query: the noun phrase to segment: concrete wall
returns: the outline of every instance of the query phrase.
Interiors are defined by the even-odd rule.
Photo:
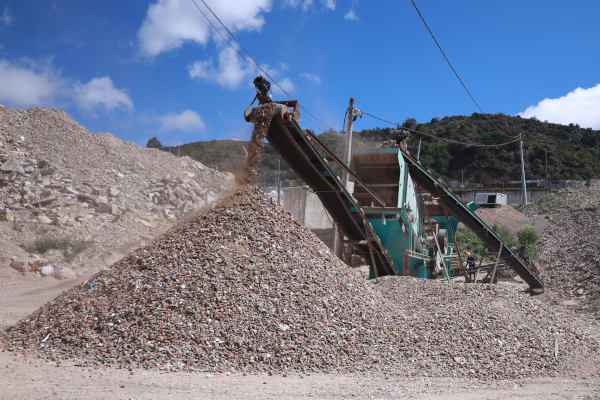
[[[329,229],[333,228],[332,223],[333,219],[327,213],[317,195],[308,191],[301,187],[294,187],[283,189],[283,197],[282,206],[292,214],[296,219],[304,224],[308,228],[312,230],[317,229]]]
[[[522,204],[522,190],[501,190],[495,189],[462,191],[454,189],[453,193],[462,200],[465,204],[475,200],[476,193],[502,193],[507,195],[507,204]],[[532,189],[527,191],[528,202],[534,202],[550,193],[550,189]]]

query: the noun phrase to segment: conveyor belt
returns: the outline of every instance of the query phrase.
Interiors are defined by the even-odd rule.
[[[309,138],[294,120],[284,123],[280,113],[276,113],[271,122],[267,135],[268,141],[286,162],[317,195],[325,208],[336,222],[343,233],[353,244],[355,250],[363,255],[378,276],[387,275],[396,275],[397,271],[386,259],[384,254],[385,250],[377,238],[369,237],[365,225],[366,218],[362,211],[331,170],[327,164],[319,154]],[[371,258],[370,246],[374,252]]]
[[[468,207],[455,196],[436,178],[424,168],[409,154],[405,150],[401,149],[402,154],[409,167],[409,171],[413,181],[435,196],[439,196],[441,200],[447,208],[457,219],[468,227],[493,251],[497,253],[502,246],[501,256],[512,269],[533,289],[538,289],[543,288],[543,284],[530,270],[523,262],[499,237],[493,230],[489,227]]]

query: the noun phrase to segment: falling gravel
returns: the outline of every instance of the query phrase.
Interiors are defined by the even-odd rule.
[[[320,371],[324,372],[385,371],[414,376],[470,376],[488,379],[542,375],[559,371],[561,361],[578,349],[585,349],[593,359],[597,348],[587,338],[539,302],[522,294],[488,285],[444,284],[440,282],[401,277],[366,282],[335,257],[319,239],[256,188],[246,187],[197,217],[168,232],[164,237],[137,251],[49,303],[6,332],[3,339],[9,351],[40,351],[53,360],[74,359],[83,365],[95,364],[191,371]],[[560,342],[559,359],[554,359],[556,341]]]
[[[255,116],[253,132],[249,143],[245,162],[243,166],[242,177],[242,183],[246,185],[252,184],[256,176],[256,171],[261,159],[261,153],[264,146],[264,139],[267,134],[272,118],[275,113],[278,104],[274,103],[268,103],[263,105],[255,107],[253,110]]]

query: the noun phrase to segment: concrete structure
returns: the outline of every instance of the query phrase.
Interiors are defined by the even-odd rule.
[[[304,224],[308,229],[332,229],[333,227],[331,218],[324,208],[316,194],[309,192],[308,187],[292,187],[283,189],[283,196],[282,206],[292,214],[296,219]]]
[[[341,249],[341,245],[332,224],[333,220],[330,215],[326,211],[317,195],[309,191],[308,187],[291,187],[289,188],[284,188],[281,198],[283,208],[290,212],[294,217],[314,233],[333,251],[337,251],[337,255],[341,258],[342,254]],[[335,241],[338,241],[337,247]]]
[[[476,195],[484,193],[490,193],[490,189],[486,189],[482,190],[470,190],[466,191],[460,190],[453,190],[454,195],[460,198],[461,201],[466,204],[476,200]],[[504,194],[507,196],[507,204],[522,204],[522,190],[518,189],[514,190],[499,190],[497,189],[493,192]],[[550,193],[550,189],[534,189],[527,189],[527,197],[531,203],[540,199],[544,196]]]
[[[478,206],[489,207],[497,207],[500,205],[507,205],[507,195],[500,193],[495,192],[493,193],[477,193],[475,197],[475,202]]]

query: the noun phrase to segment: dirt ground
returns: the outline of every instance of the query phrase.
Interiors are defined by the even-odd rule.
[[[73,399],[77,398],[94,399],[144,399],[167,398],[172,399],[195,398],[220,399],[296,399],[305,398],[328,399],[350,398],[355,399],[442,399],[446,400],[463,399],[600,399],[600,380],[596,377],[587,377],[584,370],[563,376],[535,379],[488,381],[429,377],[411,378],[403,376],[368,374],[361,375],[353,374],[339,375],[317,374],[303,375],[293,374],[289,376],[260,374],[190,373],[181,372],[175,373],[137,369],[131,371],[112,367],[84,368],[68,363],[57,364],[31,354],[17,354],[6,351],[0,351],[0,399]],[[67,281],[38,278],[20,279],[4,279],[0,285],[0,321],[3,328],[13,324],[62,292],[85,280],[86,276]],[[600,332],[596,322],[587,327]],[[513,285],[515,290],[522,290],[522,285]],[[572,318],[581,318],[574,314]]]
[[[491,226],[495,225],[504,226],[514,232],[519,228],[519,222],[528,219],[528,217],[508,205],[501,205],[496,208],[486,208],[480,207],[475,212],[487,225]]]
[[[92,399],[173,399],[196,398],[219,399],[292,399],[306,398],[329,399],[349,398],[354,399],[442,399],[447,400],[470,399],[600,399],[600,387],[596,379],[558,377],[552,378],[487,382],[466,379],[436,378],[411,378],[380,375],[275,375],[184,373],[106,368],[90,369],[69,365],[59,365],[29,356],[16,356],[3,352],[0,357],[0,399],[74,399],[79,398]]]

